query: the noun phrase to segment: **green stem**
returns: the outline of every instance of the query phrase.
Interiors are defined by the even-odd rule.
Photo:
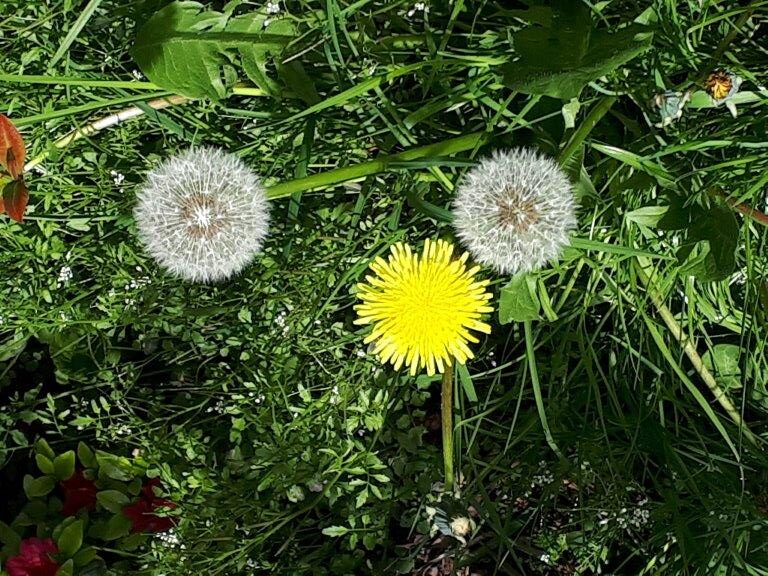
[[[441,405],[442,443],[445,476],[444,489],[445,493],[452,493],[454,485],[453,456],[453,376],[454,368],[452,364],[445,367],[445,371],[442,376]]]
[[[564,458],[551,433],[546,414],[542,397],[534,350],[532,328],[531,321],[524,321],[524,331],[526,343],[526,354],[538,413],[547,443],[559,458]]]
[[[559,155],[558,161],[561,166],[564,166],[593,129],[602,118],[610,109],[616,101],[617,97],[609,96],[601,99],[590,111],[587,116],[572,135],[570,139]]]
[[[397,168],[396,164],[426,157],[432,158],[451,155],[456,153],[473,149],[479,144],[483,142],[487,134],[478,132],[407,150],[399,153],[383,156],[374,160],[350,166],[344,167],[281,183],[267,189],[267,195],[270,200],[289,196],[297,192],[303,192],[320,188],[326,188],[340,183],[358,179],[384,172],[391,168]]]
[[[693,342],[685,333],[682,326],[678,322],[671,311],[665,304],[658,289],[652,280],[653,268],[651,261],[638,255],[636,269],[638,277],[644,286],[654,306],[669,330],[680,345],[697,373],[720,405],[739,428],[750,443],[758,446],[758,440],[743,420],[740,413],[731,401],[728,395],[720,386],[710,371],[704,363]]]

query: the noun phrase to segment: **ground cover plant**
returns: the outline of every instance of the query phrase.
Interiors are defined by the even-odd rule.
[[[0,173],[3,213],[0,220],[0,574],[5,576],[330,574],[491,575],[768,575],[767,227],[768,1],[574,0],[476,1],[319,0],[199,2],[158,0],[3,0],[0,4]]]

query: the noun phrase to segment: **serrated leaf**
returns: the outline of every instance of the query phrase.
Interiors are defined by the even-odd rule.
[[[208,97],[216,101],[226,96],[229,88],[237,80],[231,58],[233,52],[238,52],[242,60],[247,60],[251,72],[255,74],[259,67],[250,65],[266,58],[266,54],[279,52],[290,40],[291,36],[271,33],[271,31],[253,31],[251,25],[246,26],[247,18],[256,19],[255,15],[234,18],[229,21],[220,13],[205,10],[202,4],[189,1],[175,1],[154,14],[139,31],[132,53],[141,70],[147,78],[161,87],[192,98]]]
[[[123,507],[127,505],[130,501],[127,495],[117,490],[106,490],[97,492],[97,501],[107,510],[116,514],[121,514]]]
[[[82,520],[76,520],[63,529],[57,540],[57,546],[60,553],[66,558],[70,558],[75,555],[82,545],[83,537],[84,524]]]
[[[348,528],[341,526],[331,526],[323,529],[322,534],[333,537],[338,537],[346,535],[350,530]]]
[[[23,481],[23,485],[25,493],[29,499],[45,497],[54,489],[56,482],[54,478],[49,476],[45,476],[38,478],[34,478],[30,475],[26,475]]]
[[[536,291],[536,282],[529,274],[518,274],[506,286],[501,289],[499,305],[499,323],[506,324],[513,322],[520,322],[540,319],[540,303]]]
[[[514,48],[520,59],[504,67],[504,83],[512,89],[531,94],[539,94],[567,100],[578,97],[581,91],[589,82],[608,74],[649,48],[651,44],[651,37],[646,26],[632,25],[612,33],[605,30],[595,30],[591,19],[590,10],[585,3],[571,0],[552,0],[550,21],[542,20],[543,26],[531,25],[513,35]]]
[[[24,213],[28,203],[28,190],[23,178],[6,183],[8,184],[3,187],[2,196],[3,207],[5,211],[11,219],[17,222],[22,222]]]
[[[59,481],[63,481],[68,479],[75,473],[75,451],[70,450],[56,457],[53,462],[54,468],[54,474]]]
[[[7,116],[0,114],[0,165],[10,174],[13,179],[17,179],[23,173],[26,151],[24,142],[20,134],[12,122]]]

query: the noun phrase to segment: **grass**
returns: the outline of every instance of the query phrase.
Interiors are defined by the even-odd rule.
[[[60,1],[43,4],[6,0],[0,22],[3,110],[20,128],[37,169],[29,172],[30,206],[24,225],[2,221],[0,261],[6,280],[0,288],[0,447],[8,471],[24,468],[36,436],[62,447],[82,438],[128,457],[135,448],[183,506],[182,550],[155,541],[127,554],[136,573],[285,574],[421,573],[447,557],[482,574],[768,574],[766,433],[768,397],[766,358],[766,231],[764,214],[767,167],[765,47],[759,42],[768,2],[649,1],[657,17],[654,48],[584,89],[574,127],[565,129],[560,100],[509,91],[498,68],[513,55],[508,34],[524,24],[504,2],[431,2],[429,12],[409,14],[411,2],[290,1],[280,17],[295,19],[302,33],[289,49],[310,71],[322,100],[309,104],[287,89],[279,100],[243,85],[218,105],[202,100],[160,106],[170,93],[137,78],[129,52],[137,26],[160,2]],[[561,260],[535,275],[543,319],[495,326],[455,385],[454,448],[458,494],[440,493],[439,378],[410,378],[376,365],[353,324],[354,285],[371,259],[397,240],[452,236],[446,213],[456,184],[473,160],[499,147],[532,145],[558,158],[574,179],[581,204],[579,231]],[[159,271],[136,242],[131,213],[136,189],[152,165],[191,143],[217,144],[238,154],[264,177],[273,200],[274,227],[264,253],[245,273],[222,285],[194,287]],[[721,65],[742,75],[747,98],[734,119],[725,108],[689,106],[678,121],[661,130],[653,96],[665,89],[684,91]],[[717,281],[703,281],[694,256],[680,263],[677,249],[728,219],[735,223],[734,269]],[[591,2],[594,21],[608,27],[631,21],[644,10],[632,1]],[[440,536],[455,515],[471,517],[476,526],[465,545]],[[93,121],[136,106],[136,118],[90,131]],[[716,359],[735,350],[735,367],[730,375]],[[697,232],[693,225],[710,214],[721,219]],[[484,270],[497,293],[508,281]],[[63,266],[73,269],[70,282],[57,282]],[[244,2],[238,11],[260,10],[258,3]],[[661,223],[656,206],[672,206]],[[731,210],[721,194],[744,209]]]

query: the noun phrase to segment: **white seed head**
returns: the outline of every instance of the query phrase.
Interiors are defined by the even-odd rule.
[[[194,282],[211,282],[228,278],[245,268],[259,251],[267,234],[269,221],[268,200],[258,177],[236,156],[211,147],[192,148],[166,160],[148,174],[147,180],[137,195],[138,202],[134,212],[141,239],[152,256],[171,273]]]
[[[577,226],[576,205],[572,187],[566,175],[553,160],[531,149],[518,148],[506,151],[496,151],[492,156],[482,159],[478,165],[469,171],[458,189],[453,207],[454,223],[458,237],[477,261],[490,266],[504,274],[514,274],[538,269],[548,261],[558,257],[569,240],[569,234]]]

